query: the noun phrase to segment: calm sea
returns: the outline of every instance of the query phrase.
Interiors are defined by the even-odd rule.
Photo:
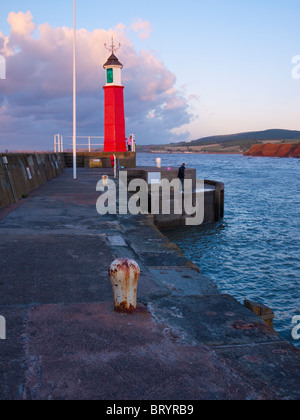
[[[218,180],[225,183],[225,217],[221,222],[204,226],[170,230],[166,232],[169,238],[181,247],[187,257],[200,266],[201,272],[214,280],[221,292],[230,294],[243,304],[245,298],[263,303],[275,311],[275,328],[282,336],[300,348],[300,341],[292,340],[292,317],[300,314],[300,248],[299,244],[300,228],[300,159],[260,158],[245,157],[238,155],[198,155],[192,154],[165,155],[138,154],[138,165],[155,166],[155,157],[161,157],[163,166],[179,167],[184,161],[188,167],[196,167],[198,179]]]

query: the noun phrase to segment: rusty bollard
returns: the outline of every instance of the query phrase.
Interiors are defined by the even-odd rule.
[[[137,300],[137,286],[140,274],[140,270],[139,266],[135,261],[130,259],[121,258],[114,261],[111,265],[109,269],[109,273],[110,279],[112,285],[114,297],[114,310],[118,312],[131,313],[136,310]]]
[[[107,186],[108,182],[108,176],[104,175],[103,174],[102,179],[103,186]]]

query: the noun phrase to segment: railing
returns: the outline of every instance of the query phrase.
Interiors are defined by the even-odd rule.
[[[93,143],[90,141],[97,139],[103,139],[104,141],[104,137],[96,136],[77,136],[76,139],[87,139],[87,143],[77,143],[77,148],[80,146],[88,147],[88,151],[91,153],[92,149],[99,148],[99,146],[104,146],[104,143]],[[64,142],[64,138],[61,134],[58,134],[54,135],[54,152],[57,153],[63,153],[64,151],[65,146],[69,146],[73,147],[72,143],[65,144]],[[132,139],[131,151],[135,153],[135,136],[136,135],[132,134],[130,136]],[[71,136],[66,136],[65,138],[70,139],[74,138]]]
[[[77,148],[80,147],[88,147],[88,151],[91,152],[92,149],[98,148],[102,146],[103,148],[104,144],[105,143],[92,143],[92,140],[99,139],[104,139],[104,137],[96,136],[77,136],[76,139],[87,139],[87,143],[78,143],[76,144]],[[73,147],[73,143],[69,143],[65,144],[64,142],[64,138],[68,139],[72,139],[74,137],[70,136],[65,137],[59,134],[55,134],[57,135],[54,135],[54,152],[57,153],[63,153],[64,151],[65,146],[69,146]]]

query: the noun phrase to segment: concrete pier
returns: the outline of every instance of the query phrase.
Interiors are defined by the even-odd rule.
[[[35,190],[28,198],[11,207],[0,210],[0,315],[6,319],[6,340],[0,340],[0,400],[44,400],[55,399],[149,400],[300,399],[300,352],[277,334],[261,319],[230,296],[220,294],[215,285],[172,244],[154,225],[150,217],[126,215],[99,216],[96,211],[96,184],[108,170],[78,169],[78,180],[73,182],[71,169]],[[113,297],[108,272],[109,265],[117,258],[130,258],[137,262],[141,270],[138,291],[138,307],[133,315],[114,312]]]

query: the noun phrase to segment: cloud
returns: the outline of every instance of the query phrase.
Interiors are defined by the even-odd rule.
[[[30,11],[25,12],[27,13],[20,12],[16,13],[14,12],[10,12],[10,13],[7,20],[11,27],[11,33],[20,36],[28,37],[29,36],[33,33],[35,29],[35,25],[33,22],[33,17]]]
[[[6,58],[6,80],[0,80],[0,149],[25,149],[48,150],[53,147],[53,135],[57,132],[69,136],[72,132],[72,53],[73,31],[66,27],[52,27],[46,23],[38,26],[34,24],[31,13],[11,12],[8,18],[11,28],[10,36],[6,37],[0,32],[0,54]],[[78,135],[89,135],[102,136],[104,131],[104,99],[103,86],[105,82],[103,63],[107,60],[108,54],[103,44],[110,41],[112,33],[116,42],[121,43],[122,47],[117,54],[124,67],[122,72],[124,85],[126,125],[127,134],[135,132],[138,143],[142,144],[174,141],[182,139],[173,133],[183,125],[187,125],[192,119],[188,111],[188,103],[183,94],[175,88],[176,78],[153,53],[146,51],[137,52],[127,35],[123,24],[119,24],[114,30],[109,31],[98,29],[91,32],[84,29],[77,30],[77,73]]]
[[[149,39],[150,35],[152,31],[152,28],[149,22],[148,21],[144,21],[140,18],[138,18],[138,20],[134,22],[131,26],[131,29],[136,32],[137,32],[139,37],[144,40]]]

